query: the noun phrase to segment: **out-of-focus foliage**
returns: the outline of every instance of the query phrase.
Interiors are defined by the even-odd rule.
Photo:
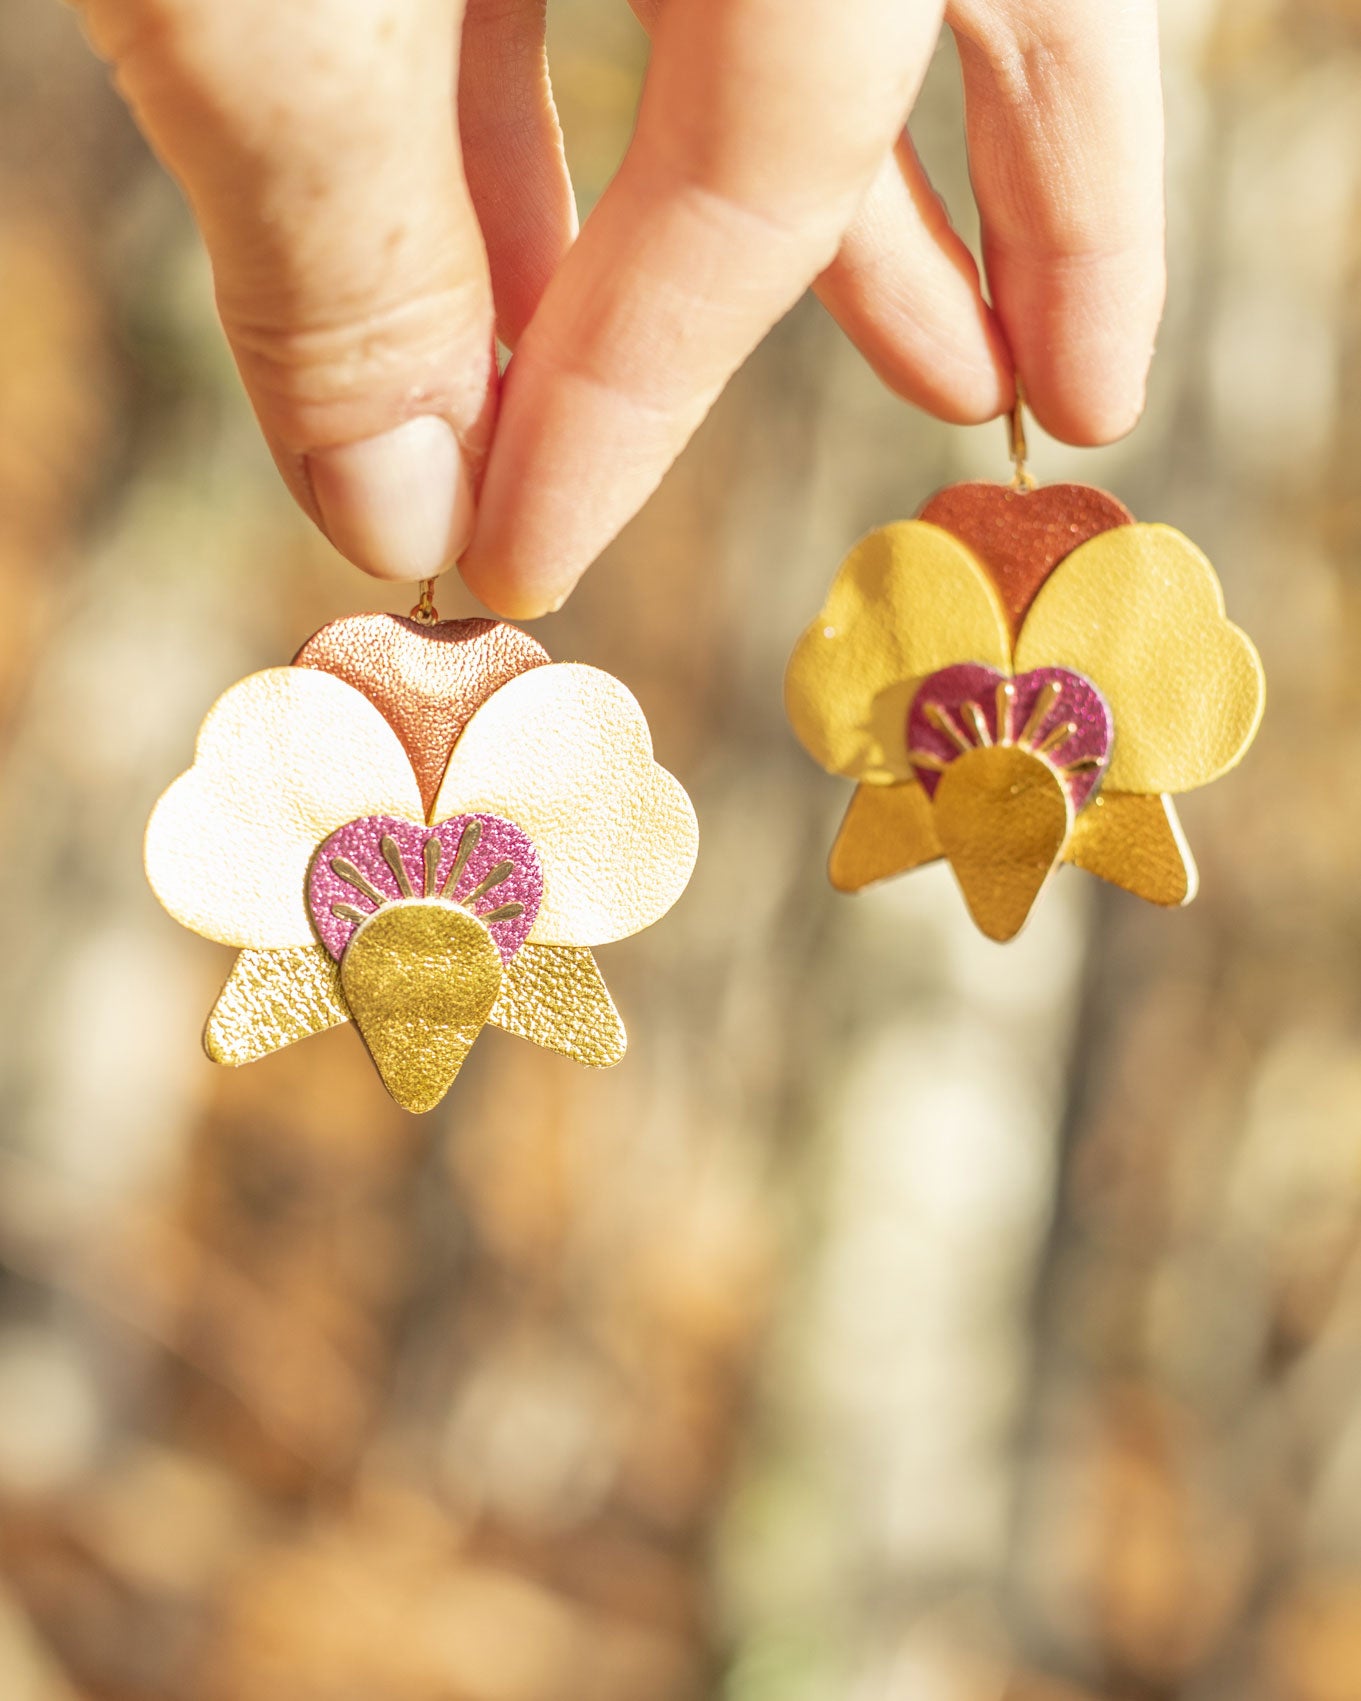
[[[141,886],[139,828],[216,691],[339,613],[383,600],[313,537],[278,489],[214,330],[207,273],[177,197],[145,155],[63,7],[7,0],[0,50],[0,1268],[0,1696],[27,1701],[1353,1701],[1361,1692],[1361,812],[1361,14],[1352,0],[1170,0],[1166,19],[1173,291],[1147,421],[1129,443],[1098,455],[1039,445],[1041,475],[1090,479],[1198,538],[1222,569],[1233,613],[1261,639],[1273,694],[1263,737],[1242,772],[1186,807],[1205,895],[1174,917],[1066,874],[1014,948],[978,940],[940,869],[848,901],[826,888],[820,865],[845,792],[801,758],[778,712],[782,660],[849,540],[952,478],[1005,473],[1002,432],[943,429],[884,394],[814,305],[800,307],[741,374],[665,488],[542,635],[551,650],[623,673],[697,801],[706,838],[695,886],[663,925],[607,955],[635,1045],[621,1069],[599,1077],[490,1033],[441,1113],[416,1122],[387,1104],[350,1032],[336,1032],[234,1075],[200,1060],[197,1028],[230,958],[170,925]],[[584,200],[599,192],[626,138],[646,49],[621,3],[562,0],[553,22],[563,116]],[[953,62],[943,53],[913,128],[963,228],[969,226]]]

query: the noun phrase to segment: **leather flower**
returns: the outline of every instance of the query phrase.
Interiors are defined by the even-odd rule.
[[[1050,872],[1069,861],[1158,904],[1181,905],[1195,896],[1196,872],[1171,799],[1233,768],[1254,738],[1265,701],[1261,664],[1251,641],[1225,617],[1222,589],[1209,562],[1186,537],[1166,525],[1133,523],[1115,499],[1077,485],[1028,491],[965,484],[940,493],[918,518],[871,532],[843,561],[822,611],[796,644],[786,678],[786,706],[796,734],[821,766],[859,782],[829,860],[832,884],[846,892],[944,856],[951,864],[973,917],[985,935],[1004,941],[1019,932]]]
[[[428,1110],[444,1095],[487,1021],[586,1064],[607,1065],[623,1056],[626,1036],[589,948],[633,934],[664,915],[685,889],[698,850],[694,812],[680,784],[655,762],[643,712],[620,682],[593,667],[553,663],[526,633],[488,620],[418,624],[379,614],[335,623],[311,639],[293,666],[258,672],[230,688],[208,712],[192,765],[161,798],[146,829],[146,873],[161,903],[183,926],[242,951],[206,1026],[205,1047],[215,1061],[241,1065],[302,1037],[354,1019],[392,1096],[408,1110]]]

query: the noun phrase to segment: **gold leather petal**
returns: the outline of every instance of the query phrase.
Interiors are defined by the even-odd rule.
[[[831,884],[842,892],[855,892],[874,882],[936,860],[943,854],[936,830],[931,802],[922,786],[914,780],[891,786],[857,785],[829,857],[828,872]]]
[[[947,766],[933,799],[936,827],[973,919],[986,936],[1000,943],[1012,939],[1024,925],[1044,883],[1059,860],[1073,823],[1071,798],[1055,771],[1044,761],[1019,745],[975,748]]]
[[[1198,889],[1198,871],[1170,797],[1103,791],[1079,815],[1063,859],[1152,902],[1166,906],[1182,906],[1192,901]]]
[[[649,730],[639,704],[619,681],[594,667],[552,663],[526,672],[506,683],[476,711],[453,750],[432,816],[434,823],[455,813],[483,811],[509,818],[531,837],[544,872],[544,896],[529,940],[544,945],[596,945],[623,938],[653,923],[676,902],[688,882],[697,853],[698,831],[692,804],[678,781],[654,760]]]
[[[1178,793],[1206,783],[1235,766],[1255,736],[1263,710],[1265,685],[1260,659],[1249,638],[1226,618],[1222,589],[1210,561],[1185,537],[1166,525],[1135,524],[1107,530],[1079,547],[1061,563],[1039,593],[1021,629],[1016,652],[1017,672],[1040,666],[1065,666],[1089,677],[1105,695],[1115,721],[1114,755],[1105,782],[1114,793]]]
[[[906,714],[919,679],[955,662],[978,662],[1010,673],[1010,642],[1005,614],[986,572],[964,544],[934,524],[907,520],[873,531],[853,548],[837,572],[823,610],[797,641],[785,678],[785,708],[797,737],[825,769],[875,784],[890,784],[912,777],[905,741]]]
[[[144,852],[147,877],[160,902],[179,923],[210,939],[255,950],[307,945],[316,941],[305,903],[305,877],[312,852],[329,833],[353,818],[376,813],[424,819],[415,775],[398,738],[381,714],[359,691],[328,673],[300,668],[275,668],[246,677],[217,700],[200,728],[194,765],[163,794],[148,823]]]
[[[204,1033],[204,1049],[212,1061],[231,1067],[247,1064],[297,1041],[350,1020],[342,994],[338,967],[326,951],[315,945],[262,951],[248,950],[241,952],[211,1012]]]
[[[497,999],[502,973],[501,959],[487,928],[471,913],[439,900],[414,899],[396,902],[376,912],[357,929],[346,948],[340,971],[344,997],[388,1092],[402,1108],[419,1113],[435,1108],[451,1086]]]
[[[617,1063],[625,1054],[628,1037],[591,952],[586,948],[526,945],[514,956],[504,970],[500,993],[487,1020],[509,1032],[588,1066],[605,1067]]]

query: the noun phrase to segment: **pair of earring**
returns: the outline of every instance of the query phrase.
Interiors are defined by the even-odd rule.
[[[146,832],[146,874],[175,920],[240,952],[206,1025],[204,1047],[214,1061],[240,1066],[310,1034],[353,1020],[392,1098],[411,1112],[432,1109],[452,1085],[476,1037],[488,1022],[589,1066],[622,1058],[626,1035],[592,951],[656,922],[685,890],[699,846],[694,811],[680,783],[656,762],[643,711],[621,682],[587,665],[554,662],[529,633],[493,619],[439,620],[427,585],[409,617],[367,613],[330,623],[305,643],[291,665],[254,674],[227,690],[204,719],[193,763],[157,803]],[[784,697],[794,733],[823,768],[856,784],[828,863],[832,885],[847,892],[944,857],[979,928],[998,942],[1016,935],[1058,864],[1068,861],[1159,905],[1189,903],[1197,875],[1172,799],[1232,769],[1252,742],[1263,712],[1264,675],[1252,641],[1227,619],[1219,579],[1196,545],[1167,525],[1139,523],[1112,495],[1077,483],[1039,487],[1027,470],[1020,406],[1011,418],[1012,481],[958,483],[932,496],[915,518],[873,531],[850,551],[789,661]]]

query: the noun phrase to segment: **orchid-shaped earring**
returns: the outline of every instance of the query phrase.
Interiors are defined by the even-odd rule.
[[[610,1065],[623,1056],[626,1036],[590,949],[641,930],[670,909],[687,884],[698,848],[694,812],[680,784],[655,762],[643,711],[621,683],[593,667],[555,663],[528,633],[493,620],[438,621],[425,593],[411,619],[376,613],[333,622],[306,643],[292,665],[256,673],[230,688],[207,714],[192,767],[162,796],[147,827],[147,876],[161,903],[183,926],[241,951],[207,1024],[204,1048],[216,1062],[240,1066],[301,1038],[353,1019],[391,1096],[408,1111],[430,1110],[448,1089],[486,1022],[589,1065]]]
[[[1111,495],[1077,484],[1038,487],[1027,471],[1019,407],[1011,424],[1016,475],[1009,486],[978,482],[948,487],[926,502],[917,519],[877,529],[855,546],[837,573],[824,607],[796,644],[786,675],[786,707],[796,735],[822,767],[858,782],[828,864],[832,885],[847,892],[943,857],[949,861],[977,926],[994,940],[1009,940],[1022,928],[1046,880],[1061,862],[1072,863],[1157,904],[1182,905],[1195,895],[1197,876],[1172,797],[1222,776],[1238,762],[1255,736],[1265,703],[1262,667],[1252,641],[1226,618],[1221,584],[1203,553],[1171,526],[1140,523]]]

